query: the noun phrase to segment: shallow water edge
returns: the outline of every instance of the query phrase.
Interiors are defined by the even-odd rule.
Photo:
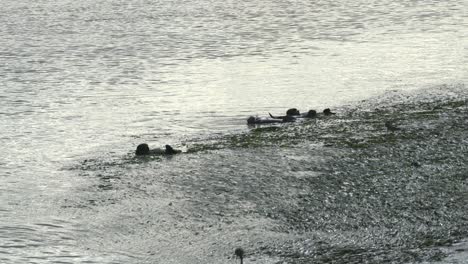
[[[127,156],[108,160],[88,159],[72,170],[79,176],[96,183],[79,190],[68,198],[61,213],[78,219],[92,233],[78,240],[86,243],[86,250],[101,252],[124,252],[138,263],[236,263],[233,253],[235,247],[243,247],[247,253],[245,263],[314,263],[443,263],[450,251],[445,248],[467,237],[467,159],[466,135],[468,110],[466,101],[468,97],[463,86],[456,86],[444,91],[437,89],[405,93],[393,92],[340,109],[337,116],[311,120],[295,124],[254,128],[248,132],[184,142],[191,151],[175,157],[134,158],[131,152]],[[399,129],[387,129],[385,122],[390,122]]]

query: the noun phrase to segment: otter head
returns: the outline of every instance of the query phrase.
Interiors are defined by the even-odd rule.
[[[247,123],[250,124],[254,124],[256,120],[257,119],[253,116],[251,116],[247,119]]]
[[[140,144],[137,147],[135,154],[139,156],[142,155],[147,155],[151,152],[150,151],[148,144],[144,143]]]
[[[328,108],[327,108],[323,110],[324,115],[332,115],[336,113],[330,112],[332,111]]]
[[[170,155],[178,153],[179,152],[175,150],[169,145],[165,145],[165,154],[169,154]]]
[[[292,116],[296,115],[300,115],[299,109],[298,111],[296,108],[290,108],[292,109],[288,109],[286,113],[286,115],[294,115]]]
[[[307,117],[309,118],[313,118],[317,116],[317,112],[314,110],[309,110],[306,116]]]

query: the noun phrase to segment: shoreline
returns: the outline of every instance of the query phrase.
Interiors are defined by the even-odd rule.
[[[129,157],[118,164],[102,164],[98,161],[91,162],[92,167],[83,167],[87,175],[102,182],[101,198],[92,207],[105,208],[110,206],[115,213],[125,210],[136,201],[145,201],[139,217],[151,222],[131,232],[152,234],[165,242],[167,251],[171,248],[171,241],[181,239],[189,243],[199,242],[193,250],[212,251],[212,257],[190,253],[185,259],[217,264],[221,258],[231,258],[229,248],[242,247],[248,252],[246,259],[279,259],[296,263],[326,263],[331,260],[357,264],[366,261],[384,262],[391,259],[406,263],[443,260],[448,254],[442,248],[468,236],[463,227],[468,223],[464,194],[467,190],[465,176],[460,172],[466,170],[468,149],[459,143],[468,142],[464,134],[468,126],[464,119],[468,114],[466,99],[462,94],[450,94],[446,97],[429,95],[427,91],[420,97],[408,97],[400,93],[392,95],[408,100],[400,103],[387,99],[388,106],[384,107],[374,100],[362,103],[355,108],[345,108],[335,117],[288,125],[260,127],[241,134],[229,134],[189,145],[194,150],[168,159],[135,160]],[[149,236],[144,236],[139,243],[123,246],[131,252],[144,251],[156,246]],[[157,218],[172,219],[178,223],[173,227],[167,227],[153,217],[152,207],[158,208]],[[388,131],[385,125],[386,120],[391,120],[400,130]],[[176,263],[185,260],[169,255],[167,263]],[[154,232],[159,229],[167,229],[168,236]],[[209,241],[218,235],[222,240]],[[178,237],[177,232],[184,234],[183,239]],[[368,103],[380,106],[373,109]],[[107,202],[111,197],[116,205]]]

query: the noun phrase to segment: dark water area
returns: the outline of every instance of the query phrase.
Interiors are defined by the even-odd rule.
[[[445,262],[450,246],[468,237],[467,192],[467,95],[463,86],[407,93],[391,92],[373,99],[337,109],[338,115],[277,126],[259,126],[246,132],[183,142],[187,149],[186,153],[169,157],[134,157],[132,153],[119,158],[85,160],[72,169],[78,177],[90,178],[94,183],[77,190],[62,202],[62,213],[78,218],[92,235],[79,239],[90,253],[117,252],[128,257],[113,255],[119,264],[124,258],[127,263],[236,263],[233,252],[237,246],[246,250],[245,263],[437,263],[464,263],[462,258],[456,262]],[[385,122],[390,122],[398,129],[386,128]],[[463,246],[457,252],[464,252]]]

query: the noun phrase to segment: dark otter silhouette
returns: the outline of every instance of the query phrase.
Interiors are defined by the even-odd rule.
[[[279,117],[274,117],[270,114],[271,117],[276,119],[280,119],[283,122],[294,122],[296,119],[296,117],[292,115],[288,115]]]
[[[331,115],[335,115],[337,113],[331,112],[330,108],[327,108],[323,110],[323,114],[327,116]]]
[[[317,112],[314,110],[309,110],[306,114],[302,114],[301,117],[308,118],[313,118],[317,117]]]
[[[148,144],[144,143],[143,144],[139,144],[137,147],[135,154],[138,156],[143,155],[148,155],[150,154],[150,150]]]
[[[270,112],[269,114],[271,118],[277,119],[281,119],[286,122],[291,122],[295,120],[294,118],[313,118],[317,117],[317,112],[314,110],[310,110],[306,113],[304,113],[300,114],[300,113],[297,109],[293,108],[287,111],[285,116],[273,116]]]
[[[241,248],[236,248],[234,253],[235,253],[236,256],[240,258],[240,263],[243,264],[243,260],[245,253],[243,249]]]
[[[291,108],[287,110],[286,113],[287,116],[296,116],[300,115],[300,113],[298,109],[294,108]]]
[[[284,116],[275,116],[277,117],[273,116],[270,112],[269,114],[271,118],[278,119],[283,119],[287,117],[291,118],[292,117],[299,116],[301,115],[298,109],[294,108],[291,108],[286,111],[286,115]]]
[[[160,149],[158,148],[151,150],[150,149],[148,145],[149,144],[143,143],[137,146],[135,153],[137,156],[150,155],[173,155],[179,153],[181,153],[181,150],[177,150],[173,149],[170,145],[165,145],[165,150]]]
[[[173,149],[170,145],[165,145],[165,154],[170,155],[181,153],[181,150],[177,150]]]
[[[300,115],[300,111],[295,108],[291,108],[286,111],[286,115],[284,116],[274,116],[270,113],[269,112],[269,116],[274,119],[281,119],[282,122],[293,122],[295,121],[295,117]]]

